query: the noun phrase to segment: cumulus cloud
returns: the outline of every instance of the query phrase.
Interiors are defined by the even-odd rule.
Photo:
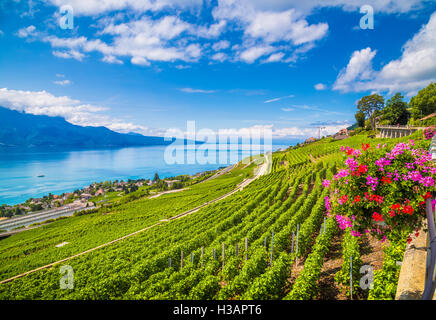
[[[390,93],[397,91],[405,92],[409,95],[413,95],[421,88],[426,86],[431,82],[436,82],[436,13],[435,11],[430,18],[428,23],[421,28],[420,31],[404,44],[401,57],[391,61],[378,71],[372,70],[371,61],[377,53],[369,48],[354,52],[345,71],[340,73],[334,85],[334,89],[347,92],[352,91],[386,91]]]
[[[377,52],[368,47],[359,51],[355,51],[352,55],[348,64],[339,74],[337,79],[333,86],[334,90],[346,91],[350,91],[354,90],[354,86],[359,86],[359,80],[368,80],[372,77],[374,72],[372,68],[372,60]]]
[[[35,35],[35,33],[36,27],[32,25],[29,26],[24,28],[19,29],[17,33],[17,36],[21,38],[25,38],[30,36]]]
[[[326,85],[322,83],[319,83],[315,85],[314,88],[319,91],[327,89],[327,86]]]

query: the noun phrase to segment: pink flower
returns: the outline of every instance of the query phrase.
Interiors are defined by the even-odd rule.
[[[327,188],[329,187],[331,183],[330,180],[324,179],[322,183],[323,186]]]

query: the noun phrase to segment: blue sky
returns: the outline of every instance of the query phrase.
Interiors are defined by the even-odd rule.
[[[294,0],[251,1],[245,0],[202,1],[198,0],[71,0],[23,1],[7,0],[0,3],[0,105],[25,112],[65,117],[70,122],[81,125],[103,125],[120,132],[134,131],[149,135],[163,135],[166,130],[173,128],[185,129],[187,120],[196,120],[197,128],[224,129],[237,129],[267,126],[273,129],[275,139],[315,136],[318,124],[326,127],[324,133],[332,133],[354,122],[357,100],[368,93],[379,92],[387,97],[401,91],[407,99],[436,78],[436,2],[416,0],[385,1],[353,0],[298,1]],[[360,29],[359,22],[364,13],[360,13],[360,6],[370,4],[374,10],[374,29]],[[60,28],[60,9],[65,4],[72,5],[74,17],[74,29]]]

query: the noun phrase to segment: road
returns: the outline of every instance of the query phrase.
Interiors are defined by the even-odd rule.
[[[37,222],[41,222],[48,219],[52,219],[63,216],[71,216],[76,211],[80,211],[87,210],[95,208],[94,206],[85,208],[84,206],[82,207],[67,207],[49,210],[42,212],[38,213],[26,214],[28,215],[14,217],[9,219],[0,221],[0,230],[6,230],[10,231],[14,233],[20,232],[29,229],[10,230],[23,226],[27,226]],[[5,236],[10,234],[6,233],[1,233],[0,237]]]

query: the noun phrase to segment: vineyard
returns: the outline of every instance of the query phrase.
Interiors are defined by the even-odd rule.
[[[325,139],[302,147],[294,148],[273,154],[273,172],[260,177],[241,190],[180,219],[168,220],[134,236],[54,266],[0,285],[0,299],[221,299],[319,299],[322,295],[320,283],[327,277],[335,278],[329,284],[346,299],[390,299],[394,298],[400,266],[396,262],[402,260],[408,234],[383,243],[383,264],[374,270],[374,284],[366,289],[360,287],[361,268],[364,264],[364,242],[375,242],[367,236],[359,238],[339,229],[335,218],[326,216],[325,199],[329,191],[321,185],[324,179],[331,179],[338,171],[343,161],[341,145],[358,148],[364,143],[377,144],[394,144],[412,138],[393,139],[370,139],[362,134],[343,141]],[[195,185],[182,192],[164,195],[154,199],[142,198],[81,216],[64,219],[36,229],[23,232],[0,241],[0,281],[19,274],[76,254],[176,215],[229,192],[245,179],[252,176],[255,163],[247,167],[240,165],[220,177]],[[59,289],[60,267],[67,264],[74,269],[74,289]],[[326,263],[334,256],[338,256],[339,265],[333,274],[326,275]],[[69,242],[64,247],[55,247],[61,242]],[[420,140],[418,132],[412,139]],[[326,298],[338,298],[333,295]]]

